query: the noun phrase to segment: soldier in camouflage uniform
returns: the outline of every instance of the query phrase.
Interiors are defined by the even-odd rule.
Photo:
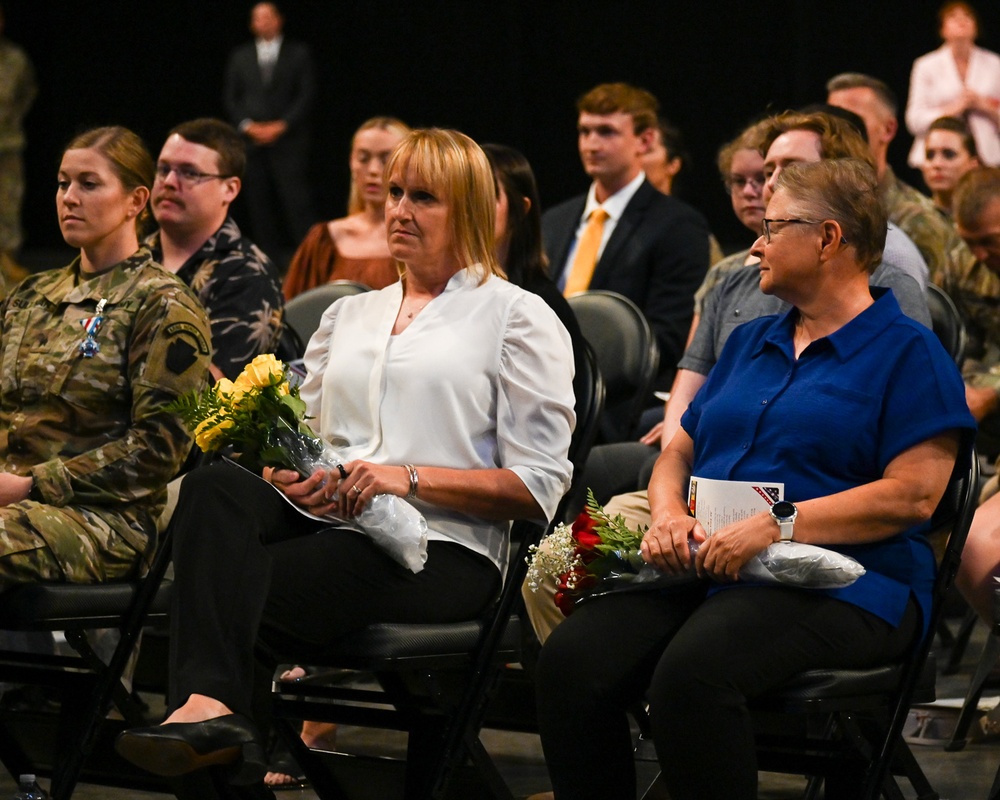
[[[21,209],[24,192],[24,173],[22,157],[25,141],[22,122],[37,93],[34,71],[30,61],[21,48],[0,35],[0,269],[6,279],[23,277],[24,272],[13,262],[13,256],[22,244]],[[0,34],[3,30],[3,10],[0,6]]]
[[[977,443],[981,451],[991,456],[1000,455],[1000,330],[1000,168],[984,168],[971,171],[961,179],[953,197],[957,229],[976,259],[968,270],[947,274],[944,288],[954,300],[965,322],[969,339],[963,369],[970,409],[981,425]]]
[[[164,412],[164,406],[182,393],[203,387],[211,352],[207,316],[187,287],[152,261],[148,250],[138,248],[136,218],[142,214],[148,194],[147,185],[130,186],[101,149],[109,141],[124,140],[143,148],[137,136],[117,127],[79,136],[64,155],[57,198],[64,238],[82,254],[67,267],[30,276],[0,305],[0,456],[4,460],[0,483],[0,590],[16,583],[49,580],[89,583],[132,575],[140,559],[150,557],[167,482],[177,473],[190,448],[190,439],[177,415]],[[120,214],[115,191],[136,201]],[[142,171],[152,178],[153,163],[146,152]],[[117,175],[119,186],[106,187]]]
[[[898,178],[887,161],[888,148],[898,129],[898,102],[894,93],[883,81],[860,73],[844,73],[833,78],[827,83],[828,103],[848,110],[860,116],[865,124],[879,180],[880,191],[891,222],[909,236],[920,251],[929,268],[931,282],[944,288],[949,275],[962,274],[971,269],[975,260],[954,229],[937,211],[930,199]]]
[[[230,205],[239,193],[246,159],[244,142],[235,128],[220,120],[207,118],[181,123],[170,132],[158,158],[157,175],[149,205],[161,229],[146,240],[154,258],[193,289],[208,312],[211,324],[213,346],[212,371],[214,378],[236,379],[244,366],[260,354],[277,352],[283,358],[296,358],[298,353],[278,351],[283,327],[284,299],[278,274],[270,259],[245,236],[228,213]]]

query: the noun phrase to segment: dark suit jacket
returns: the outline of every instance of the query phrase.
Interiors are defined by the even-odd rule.
[[[668,390],[684,347],[693,315],[693,298],[708,269],[709,250],[707,222],[699,212],[675,198],[662,194],[645,180],[626,207],[598,262],[589,288],[613,291],[628,297],[643,310],[656,336],[660,349],[660,369],[656,389]],[[585,207],[586,196],[582,195],[547,210],[542,219],[543,239],[553,277],[557,280],[564,267]]]
[[[284,120],[289,128],[283,139],[305,135],[315,93],[315,77],[310,53],[307,45],[286,39],[282,42],[270,82],[265,86],[258,64],[255,43],[250,42],[236,48],[231,55],[226,68],[224,88],[224,106],[231,122],[237,126],[244,120],[263,121]]]

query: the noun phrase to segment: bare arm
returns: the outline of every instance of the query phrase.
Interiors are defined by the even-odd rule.
[[[671,390],[671,395],[665,407],[664,423],[661,435],[661,449],[665,450],[671,440],[680,428],[680,420],[690,403],[707,379],[707,375],[690,370],[678,369]]]

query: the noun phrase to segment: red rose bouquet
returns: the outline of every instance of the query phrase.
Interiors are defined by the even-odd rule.
[[[610,517],[589,490],[587,506],[570,526],[561,523],[529,555],[528,585],[535,591],[545,579],[556,582],[555,602],[566,617],[570,614],[577,600],[585,593],[607,580],[639,577],[643,563],[638,552],[644,531],[630,529],[621,515]]]
[[[554,602],[567,617],[579,598],[599,586],[606,587],[623,584],[650,584],[649,588],[677,586],[698,579],[694,571],[677,575],[668,575],[643,561],[639,549],[646,529],[632,530],[621,514],[610,517],[589,490],[587,506],[571,526],[560,524],[529,555],[528,585],[534,591],[546,580],[553,580],[557,586]],[[747,562],[740,570],[740,581],[783,584],[807,588],[835,588],[850,585],[866,571],[856,560],[838,552],[801,542],[781,541],[770,545]],[[693,557],[700,544],[690,539],[689,544]]]

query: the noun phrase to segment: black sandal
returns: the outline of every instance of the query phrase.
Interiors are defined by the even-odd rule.
[[[283,741],[278,738],[274,744],[268,759],[267,770],[270,772],[281,773],[293,779],[291,781],[275,784],[264,784],[272,791],[296,790],[309,787],[309,781],[296,760]]]

